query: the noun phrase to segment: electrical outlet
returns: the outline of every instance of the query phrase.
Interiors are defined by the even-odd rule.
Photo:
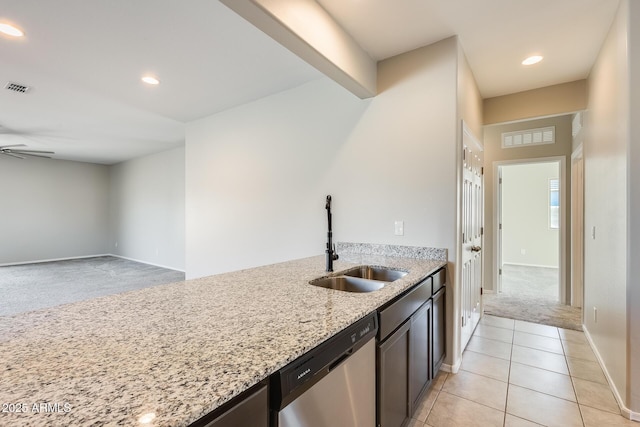
[[[118,245],[118,242],[115,242],[115,246],[117,249]]]
[[[592,227],[592,231],[591,235],[593,240],[597,239],[596,238],[596,227],[594,226]]]
[[[395,221],[394,225],[395,227],[395,235],[399,236],[403,236],[404,234],[404,222],[402,221]]]
[[[593,317],[594,323],[597,323],[597,307],[594,306],[593,309]]]
[[[526,255],[526,249],[521,249],[521,255]]]

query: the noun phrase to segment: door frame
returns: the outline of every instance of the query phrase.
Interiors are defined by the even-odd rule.
[[[493,232],[493,237],[494,241],[493,250],[494,263],[493,267],[493,282],[497,284],[497,292],[501,292],[502,288],[502,282],[499,276],[499,269],[502,263],[502,255],[499,249],[502,245],[499,226],[501,207],[500,182],[499,184],[500,170],[501,165],[502,166],[537,163],[546,163],[557,162],[559,166],[560,211],[559,246],[559,302],[566,305],[567,284],[566,278],[567,258],[566,254],[567,250],[567,240],[566,236],[567,224],[566,217],[567,201],[566,192],[567,188],[566,163],[566,158],[563,156],[547,157],[493,161],[493,190],[497,197],[494,197]]]
[[[571,184],[572,188],[571,195],[571,305],[575,307],[584,307],[584,169],[583,146],[581,143],[572,154],[571,159]],[[574,176],[574,167],[577,167],[578,177]]]

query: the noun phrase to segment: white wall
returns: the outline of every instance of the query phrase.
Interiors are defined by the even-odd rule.
[[[107,252],[108,226],[108,190],[109,182],[107,166],[67,161],[32,158],[21,160],[0,156],[0,181],[2,185],[2,202],[0,228],[0,264],[5,264],[103,254]]]
[[[110,169],[110,228],[109,251],[114,254],[151,264],[179,270],[185,270],[184,249],[185,237],[185,149],[181,147],[114,165]]]
[[[323,253],[326,230],[325,196],[334,190],[324,182],[340,146],[368,105],[328,79],[323,79],[188,124],[186,134],[186,264],[187,278],[197,277]],[[335,239],[344,240],[339,224],[345,213],[345,200],[334,194]]]
[[[630,77],[627,46],[629,23],[629,0],[623,0],[614,23],[589,76],[589,106],[586,117],[584,150],[585,172],[585,270],[584,278],[585,294],[585,325],[597,348],[614,383],[615,388],[628,405],[628,350],[627,263],[638,264],[638,259],[630,260],[627,256],[628,232],[628,194],[629,160],[627,156],[630,139],[629,95]],[[596,227],[596,239],[591,238],[592,227]],[[594,318],[593,307],[597,308],[597,322]]]
[[[455,172],[453,167],[455,132],[455,38],[437,45],[417,50],[382,62],[379,66],[379,95],[371,100],[359,100],[330,80],[324,79],[188,124],[186,142],[187,184],[187,277],[194,277],[323,253],[326,236],[325,195],[333,195],[334,239],[338,241],[389,243],[454,248],[452,236],[455,225]],[[394,220],[405,220],[405,236],[394,236]]]
[[[503,230],[502,263],[559,268],[559,229],[550,229],[549,218],[549,179],[559,179],[559,166],[557,162],[549,163],[535,163],[516,165],[502,165],[502,217]]]

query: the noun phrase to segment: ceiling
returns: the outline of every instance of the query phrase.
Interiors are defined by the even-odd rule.
[[[183,145],[186,123],[322,77],[320,73],[215,0],[48,0],[3,1],[0,22],[15,23],[27,34],[19,40],[0,35],[0,145],[25,144],[30,148],[56,151],[54,158],[110,164]],[[484,98],[586,78],[615,14],[618,0],[325,0],[317,0],[376,61],[458,34]],[[525,69],[519,62],[533,52],[545,56],[544,62]],[[25,95],[5,90],[4,84],[11,81],[32,87]],[[162,83],[150,87],[139,80],[144,73],[155,74]]]
[[[453,35],[458,36],[483,98],[487,98],[586,78],[593,64],[613,20],[620,0],[346,0],[317,0],[374,59],[381,60],[443,39]],[[535,54],[544,55],[544,61],[528,68],[521,65],[522,59]]]

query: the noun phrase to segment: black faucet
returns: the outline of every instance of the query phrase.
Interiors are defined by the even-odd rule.
[[[328,219],[328,231],[327,235],[328,239],[327,241],[326,258],[326,272],[333,272],[333,261],[339,258],[338,254],[336,253],[335,244],[332,243],[332,225],[331,202],[331,195],[328,195],[326,199],[326,207]]]

